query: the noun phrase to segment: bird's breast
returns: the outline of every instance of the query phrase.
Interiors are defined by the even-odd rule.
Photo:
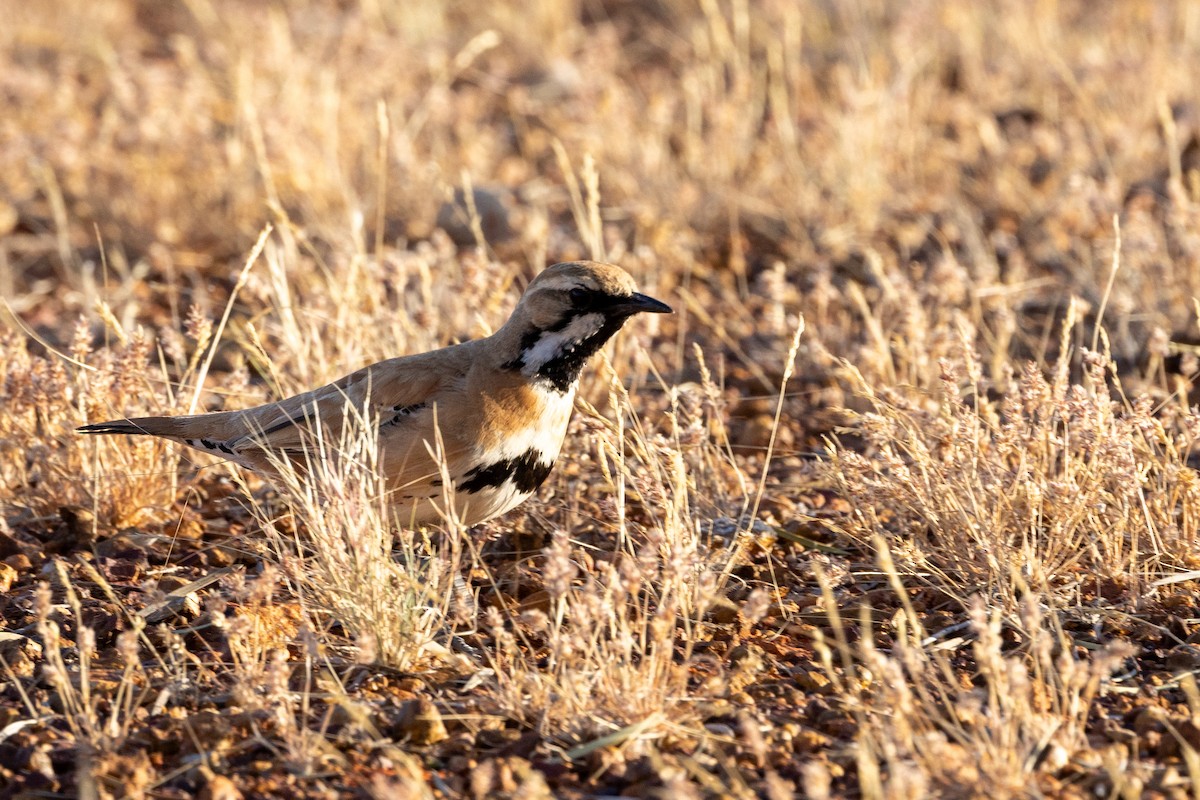
[[[494,455],[499,459],[514,459],[534,450],[553,461],[559,452],[573,408],[574,390],[564,393],[548,390],[536,385],[522,383],[517,385],[480,393],[478,456]]]
[[[573,408],[574,388],[564,393],[522,383],[516,385],[481,387],[467,392],[459,406],[438,405],[436,418],[459,518],[468,525],[502,514],[530,497],[548,477],[559,454]],[[433,521],[437,513],[435,506],[446,493],[432,461],[428,466],[408,473],[421,476],[400,486],[395,501],[413,511],[416,521]],[[418,448],[407,450],[407,457],[418,460],[430,450],[423,440]]]
[[[560,450],[573,407],[573,390],[567,393],[544,391],[537,387],[524,385],[483,395],[480,443],[468,468],[455,482],[456,491],[469,506],[489,516],[502,513],[532,495],[549,475]]]

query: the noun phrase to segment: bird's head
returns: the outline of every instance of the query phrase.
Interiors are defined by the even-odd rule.
[[[636,291],[634,279],[622,268],[609,264],[585,261],[556,264],[543,271],[528,286],[503,332],[513,337],[518,349],[516,356],[505,364],[506,368],[519,370],[528,377],[547,381],[560,391],[565,391],[575,382],[584,363],[618,331],[629,317],[640,312],[672,313],[670,306]]]

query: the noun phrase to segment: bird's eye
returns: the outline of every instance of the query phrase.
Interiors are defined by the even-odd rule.
[[[577,287],[569,290],[569,297],[573,305],[578,308],[585,308],[590,306],[592,298],[591,292],[583,288]]]

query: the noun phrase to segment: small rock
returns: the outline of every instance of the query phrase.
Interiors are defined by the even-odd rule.
[[[512,239],[516,234],[510,219],[516,200],[512,192],[504,188],[479,187],[472,190],[470,204],[463,189],[456,189],[452,201],[444,203],[439,210],[436,224],[460,247],[472,246],[478,244],[472,222],[471,205],[478,218],[480,232],[488,244],[496,244]]]
[[[228,567],[235,562],[235,556],[229,552],[225,547],[217,546],[204,551],[204,561],[210,566],[217,568],[223,568]]]
[[[4,558],[3,563],[14,569],[17,573],[22,574],[33,571],[33,565],[29,556],[24,553],[17,553]]]
[[[732,650],[729,657],[731,665],[737,670],[756,673],[762,670],[764,666],[764,649],[756,644],[742,644]]]
[[[146,551],[136,543],[132,536],[124,532],[122,532],[101,542],[95,547],[98,557],[122,560],[128,560],[146,557]]]
[[[81,549],[91,548],[96,542],[96,520],[94,514],[86,508],[74,506],[64,506],[58,509],[62,525],[57,526],[53,534],[44,542],[43,551],[52,554],[65,554]]]
[[[198,795],[198,800],[240,800],[243,796],[232,780],[224,776],[213,774]]]
[[[1165,666],[1171,671],[1191,671],[1200,665],[1200,647],[1193,645],[1181,645],[1171,649],[1165,659]]]
[[[96,517],[92,510],[81,506],[61,506],[59,510],[59,516],[66,525],[71,535],[82,541],[89,541],[94,539],[97,525]]]
[[[135,584],[140,581],[142,574],[141,564],[137,560],[109,559],[102,559],[102,572],[109,581],[114,583]]]
[[[206,532],[204,520],[194,511],[190,509],[185,509],[182,515],[172,529],[172,535],[175,540],[184,540],[199,541]]]
[[[158,579],[157,586],[158,590],[164,593],[169,594],[190,585],[191,581],[177,575],[167,575]]]
[[[446,739],[449,735],[439,712],[432,702],[424,697],[401,704],[398,715],[386,731],[392,737],[399,740],[405,740],[415,745],[429,745]]]
[[[1165,728],[1164,724],[1167,714],[1165,710],[1156,706],[1147,706],[1138,712],[1131,725],[1132,729],[1139,736],[1143,736],[1150,731],[1160,731]]]
[[[9,669],[17,678],[28,678],[33,676],[35,663],[42,657],[42,646],[36,641],[28,637],[16,633],[6,632],[0,632],[0,653]]]
[[[818,694],[825,695],[832,693],[833,686],[830,679],[823,671],[803,668],[795,671],[792,677],[798,687],[805,691]]]
[[[833,742],[829,736],[813,730],[807,729],[801,731],[793,738],[792,745],[796,752],[812,752],[823,751]]]

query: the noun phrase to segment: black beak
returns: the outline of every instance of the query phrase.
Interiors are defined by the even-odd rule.
[[[635,292],[628,297],[614,298],[609,307],[609,313],[626,316],[642,312],[655,313],[673,313],[673,309],[665,303],[643,294]]]

